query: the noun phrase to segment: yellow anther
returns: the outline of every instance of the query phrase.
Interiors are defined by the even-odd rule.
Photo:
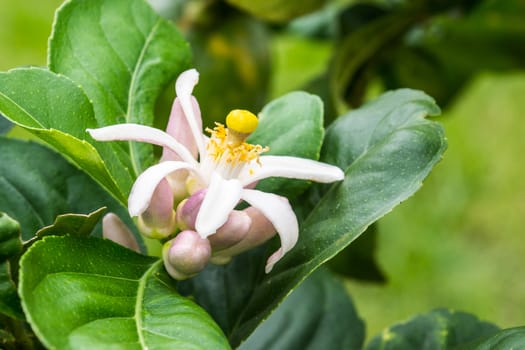
[[[226,124],[229,130],[242,134],[249,134],[255,131],[257,127],[258,123],[258,118],[252,113],[246,110],[240,110],[236,109],[231,111],[226,118]]]

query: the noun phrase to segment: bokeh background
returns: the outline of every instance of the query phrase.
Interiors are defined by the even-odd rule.
[[[429,176],[420,191],[378,222],[373,256],[386,281],[382,282],[349,278],[347,285],[362,318],[366,321],[368,338],[393,323],[437,307],[445,307],[470,312],[505,328],[525,324],[525,115],[525,13],[525,1],[413,1],[419,5],[403,6],[404,1],[325,1],[325,5],[316,7],[312,15],[292,21],[287,18],[255,18],[257,11],[248,14],[220,1],[150,1],[165,17],[175,20],[192,44],[196,66],[211,84],[198,86],[197,95],[210,119],[221,119],[227,110],[236,107],[257,109],[270,99],[297,88],[320,93],[326,104],[327,120],[347,108],[355,107],[388,88],[409,86],[421,88],[434,96],[443,107],[443,114],[439,119],[445,127],[449,146],[444,158]],[[29,65],[45,65],[47,40],[50,33],[54,12],[62,0],[0,0],[0,70]],[[400,39],[384,38],[389,43],[374,51],[370,47],[396,20],[402,22]],[[333,80],[338,73],[344,81]],[[161,100],[159,114],[165,109]]]

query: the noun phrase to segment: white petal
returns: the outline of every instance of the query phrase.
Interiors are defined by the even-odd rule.
[[[197,162],[188,149],[164,131],[152,127],[131,123],[126,124],[121,124],[113,125],[96,129],[86,129],[94,139],[100,141],[132,141],[145,142],[160,146],[169,148],[180,156],[183,161],[195,165],[197,164]]]
[[[199,79],[199,73],[194,69],[189,69],[180,74],[177,79],[175,88],[177,96],[180,100],[181,105],[191,130],[201,157],[204,155],[205,148],[201,130],[197,123],[192,103],[192,92]]]
[[[192,166],[185,162],[173,161],[166,161],[153,166],[152,166],[144,171],[136,180],[131,190],[128,200],[128,210],[131,216],[137,216],[143,213],[149,206],[152,196],[158,184],[169,174],[177,170],[184,169],[195,170]]]
[[[204,238],[216,232],[218,228],[222,226],[227,220],[229,215],[239,201],[242,189],[242,186],[237,179],[226,180],[216,173],[213,172],[209,186],[196,219],[195,227],[197,232]]]
[[[261,156],[259,159],[260,165],[255,161],[245,167],[239,178],[244,186],[259,180],[270,177],[281,177],[308,180],[324,183],[328,183],[344,179],[344,172],[338,167],[309,159],[287,156]]]
[[[293,248],[297,241],[299,232],[297,219],[287,199],[283,197],[274,194],[262,192],[257,190],[244,189],[241,194],[241,198],[255,208],[261,211],[273,225],[279,236],[281,241],[281,248],[269,257],[265,270],[267,274],[270,272],[277,261],[281,259],[283,255]]]

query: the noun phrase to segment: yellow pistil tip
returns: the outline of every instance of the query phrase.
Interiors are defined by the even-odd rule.
[[[258,124],[258,118],[252,113],[246,110],[241,110],[237,109],[231,111],[226,118],[226,124],[228,129],[242,134],[249,134],[253,132],[257,128]]]

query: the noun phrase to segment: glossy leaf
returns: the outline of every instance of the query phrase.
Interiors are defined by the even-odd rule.
[[[502,330],[484,339],[475,342],[466,346],[457,348],[463,350],[487,350],[502,349],[500,350],[509,349],[520,349],[525,343],[525,327],[517,327]]]
[[[437,123],[424,119],[427,114],[439,114],[439,109],[431,98],[421,92],[410,90],[399,90],[384,95],[359,109],[339,118],[327,131],[320,159],[347,169],[345,181],[324,188],[310,191],[311,204],[304,200],[300,207],[313,207],[312,211],[300,225],[300,233],[297,245],[279,261],[270,275],[264,275],[263,269],[265,256],[255,252],[244,254],[225,267],[208,269],[194,281],[188,291],[217,319],[225,320],[220,323],[235,347],[251,333],[264,318],[304,279],[319,266],[337,254],[361,234],[368,226],[387,213],[417,190],[434,165],[440,160],[446,146],[442,127]],[[249,275],[252,269],[259,273],[252,279],[244,281],[242,276]],[[235,291],[227,302],[221,300],[221,295],[227,295],[229,291]]]
[[[36,236],[41,237],[52,235],[63,235],[68,234],[73,236],[88,237],[97,224],[102,218],[102,216],[107,209],[103,207],[88,214],[66,214],[58,215],[52,225],[46,226],[36,232]]]
[[[359,349],[363,346],[365,326],[363,322],[359,317],[350,298],[341,282],[329,274],[327,270],[320,270],[313,274],[290,295],[279,307],[241,346],[241,350],[252,350],[321,349],[341,350],[348,349]]]
[[[67,78],[39,68],[14,69],[7,73],[0,73],[0,111],[13,123],[29,131],[49,144],[75,164],[89,174],[118,199],[125,203],[124,193],[130,188],[132,181],[126,166],[120,164],[114,154],[118,149],[110,145],[96,145],[102,154],[107,158],[108,163],[104,163],[96,149],[84,140],[87,135],[85,129],[89,127],[96,127],[92,105],[87,97],[80,88]],[[119,179],[118,185],[114,179],[111,172]],[[105,165],[109,163],[109,170]]]
[[[299,2],[298,1],[276,0],[227,0],[227,2],[239,8],[248,12],[256,17],[275,22],[283,22],[308,13],[320,8],[327,0],[307,0]]]
[[[109,241],[93,238],[54,237],[50,236],[34,244],[21,260],[20,293],[24,309],[30,323],[42,342],[50,348],[63,349],[94,349],[98,348],[145,349],[189,348],[196,349],[228,349],[229,345],[218,327],[204,311],[190,300],[179,295],[176,290],[173,281],[165,272],[161,261],[135,253]]]
[[[484,321],[480,321],[477,317],[467,313],[442,309],[437,309],[426,314],[420,315],[406,322],[395,325],[385,330],[379,335],[373,338],[367,346],[365,350],[427,350],[450,349],[458,347],[478,338],[494,334],[499,329],[495,325]]]
[[[323,121],[323,103],[317,96],[302,92],[292,92],[267,104],[259,114],[259,125],[255,132],[249,137],[248,142],[269,147],[269,151],[265,154],[294,156],[318,160],[324,134]],[[262,180],[257,186],[258,189],[291,197],[305,190],[310,184],[306,181],[273,178]]]
[[[155,103],[163,88],[188,66],[190,58],[189,47],[174,26],[158,15],[142,0],[96,0],[88,1],[75,0],[66,2],[58,11],[55,20],[49,46],[48,62],[50,70],[65,75],[83,87],[94,106],[95,117],[99,126],[128,122],[149,125],[153,124]],[[139,173],[153,162],[152,146],[147,144],[131,144],[132,171]]]
[[[53,223],[58,215],[74,213],[90,213],[104,206],[121,217],[129,227],[134,229],[134,225],[125,208],[89,177],[64,160],[60,155],[37,143],[4,138],[0,138],[0,149],[9,151],[0,153],[0,211],[4,211],[20,223],[22,232],[22,237],[27,240],[33,237],[38,230]],[[100,232],[100,225],[95,231]]]

